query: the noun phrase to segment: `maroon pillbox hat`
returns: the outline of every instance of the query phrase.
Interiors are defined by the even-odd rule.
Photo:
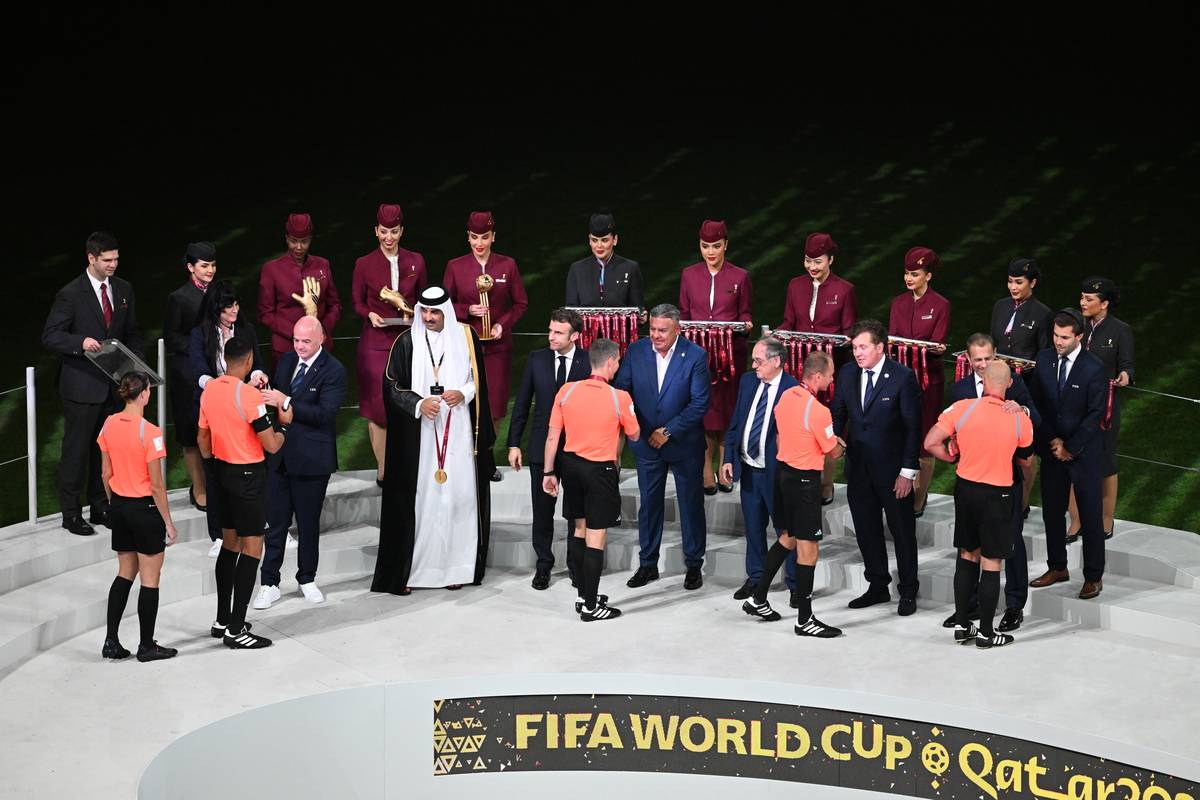
[[[726,222],[717,220],[705,220],[702,224],[699,231],[699,237],[701,241],[708,243],[714,243],[728,238]]]
[[[305,213],[294,213],[289,215],[285,227],[287,236],[297,239],[301,239],[311,236],[313,231],[313,227],[311,216]]]
[[[906,254],[904,260],[904,267],[905,271],[923,269],[928,272],[932,272],[940,264],[940,260],[937,254],[931,248],[917,246],[910,249]]]
[[[384,203],[379,206],[377,213],[377,223],[380,227],[387,228],[393,228],[401,226],[403,221],[403,213],[400,205]]]
[[[490,211],[477,211],[470,213],[468,221],[468,231],[477,234],[483,234],[494,230],[494,220]]]
[[[817,232],[812,234],[807,237],[805,245],[805,256],[811,258],[816,258],[828,254],[832,255],[838,253],[838,247],[836,243],[828,233]]]

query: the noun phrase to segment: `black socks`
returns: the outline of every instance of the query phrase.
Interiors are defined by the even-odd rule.
[[[769,588],[779,570],[787,558],[794,554],[777,541],[768,551],[762,573],[753,595],[754,600],[757,605],[762,605],[766,600]]]
[[[796,583],[794,591],[794,596],[797,602],[797,619],[800,624],[806,623],[812,615],[811,599],[815,575],[815,565],[796,564]]]
[[[239,553],[222,547],[217,557],[215,567],[215,573],[217,592],[217,609],[216,620],[219,625],[224,626],[228,625],[233,594],[236,569]]]
[[[584,554],[587,548],[585,538],[576,536],[572,532],[567,539],[567,551],[566,560],[569,573],[582,595],[584,585]]]
[[[604,550],[600,548],[585,547],[582,587],[585,607],[590,610],[596,607],[598,588],[603,566]]]
[[[154,633],[159,602],[159,588],[149,588],[144,585],[140,587],[138,601],[138,611],[140,630],[140,643],[142,647],[151,647],[154,643]]]
[[[980,576],[978,588],[979,600],[979,633],[986,638],[993,637],[993,620],[998,602],[1000,590],[999,572],[984,570]]]
[[[241,632],[244,625],[247,608],[257,579],[257,572],[260,559],[251,557],[242,552],[237,560],[233,585],[233,601],[226,630],[231,634],[235,635]]]
[[[954,579],[954,591],[956,614],[956,625],[966,629],[969,625],[969,608],[976,591],[979,580],[979,563],[961,557],[957,558]]]
[[[120,621],[125,609],[133,581],[117,576],[111,585],[108,598],[107,621],[107,639],[117,641]]]

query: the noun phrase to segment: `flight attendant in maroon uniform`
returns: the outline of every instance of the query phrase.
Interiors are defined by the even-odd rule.
[[[904,280],[907,291],[895,297],[891,305],[888,329],[890,335],[941,343],[940,350],[927,352],[928,386],[922,391],[922,439],[936,423],[944,405],[944,369],[940,357],[948,337],[950,322],[950,303],[946,298],[930,288],[933,273],[940,263],[938,255],[931,249],[924,247],[913,247],[906,253],[904,261]],[[924,510],[935,463],[935,458],[923,449],[920,458],[920,478],[915,488],[914,511],[919,518]]]
[[[303,213],[290,214],[285,227],[285,239],[288,252],[278,258],[264,263],[260,275],[257,308],[260,322],[271,331],[271,345],[275,364],[284,355],[293,351],[292,334],[296,322],[304,315],[317,317],[327,335],[332,337],[332,332],[341,315],[341,304],[333,278],[330,263],[327,259],[309,253],[312,242],[313,226],[310,215]],[[305,280],[310,278],[317,282],[316,298],[306,294]]]
[[[679,309],[682,320],[709,321],[739,321],[751,325],[752,285],[748,271],[726,261],[727,227],[724,221],[705,220],[699,230],[699,245],[702,261],[684,268],[680,280]],[[706,456],[703,478],[705,494],[714,495],[718,489],[728,493],[734,487],[717,482],[712,456],[719,455],[718,465],[724,462],[723,443],[736,402],[737,389],[747,361],[747,340],[744,332],[733,335],[733,375],[715,376],[710,391],[710,404],[703,421],[706,439]]]
[[[785,303],[785,317],[778,329],[784,330],[846,335],[857,319],[857,303],[854,285],[831,272],[839,247],[828,233],[818,232],[808,236],[805,243],[805,273],[793,279],[789,283]],[[835,460],[827,458],[822,475],[822,503],[826,505],[832,502],[834,493],[833,480]],[[835,365],[838,369],[847,360],[848,348],[835,350]]]
[[[494,219],[490,211],[471,212],[468,221],[468,242],[471,252],[447,263],[443,284],[453,303],[457,320],[469,323],[483,341],[484,367],[486,372],[493,425],[506,415],[509,395],[513,337],[511,331],[527,309],[528,301],[517,264],[513,258],[493,252],[492,248],[495,241]],[[483,274],[490,275],[493,284],[488,293],[488,306],[482,304],[476,280]],[[483,330],[483,316],[486,311],[490,317],[490,330]],[[498,469],[493,476],[493,480],[500,480]]]
[[[382,486],[386,440],[386,416],[382,397],[383,375],[392,345],[403,327],[385,325],[384,320],[401,315],[397,308],[379,298],[380,289],[386,287],[400,292],[411,307],[415,307],[418,295],[428,284],[423,255],[398,247],[404,231],[402,208],[394,204],[381,204],[378,209],[375,233],[380,247],[356,260],[353,276],[352,295],[355,311],[364,319],[358,349],[357,368],[360,416],[367,418],[370,442],[377,461],[377,483]]]

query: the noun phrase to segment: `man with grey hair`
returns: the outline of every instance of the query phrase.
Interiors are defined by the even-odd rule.
[[[640,497],[638,517],[640,546],[639,567],[627,585],[635,589],[659,578],[658,562],[663,526],[666,477],[668,470],[673,474],[679,507],[686,575],[683,587],[688,590],[701,588],[706,534],[701,473],[705,444],[702,421],[709,404],[710,378],[705,350],[680,336],[679,310],[671,304],[659,304],[650,310],[649,337],[630,344],[613,385],[632,394],[642,438],[631,445],[636,457]]]
[[[752,371],[744,373],[740,381],[735,408],[725,440],[721,480],[728,484],[738,481],[746,542],[745,567],[747,580],[734,595],[735,599],[744,600],[750,597],[762,575],[767,549],[767,525],[774,515],[774,491],[777,457],[777,426],[773,412],[780,395],[798,384],[797,379],[783,370],[784,346],[778,339],[767,337],[755,343],[751,356]],[[793,561],[785,562],[788,589],[794,588],[795,570]]]

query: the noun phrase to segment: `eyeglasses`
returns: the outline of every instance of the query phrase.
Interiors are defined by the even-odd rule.
[[[765,364],[770,360],[780,358],[776,356],[774,357],[768,357],[767,359],[753,358],[751,360],[751,366],[756,367],[761,366]]]

